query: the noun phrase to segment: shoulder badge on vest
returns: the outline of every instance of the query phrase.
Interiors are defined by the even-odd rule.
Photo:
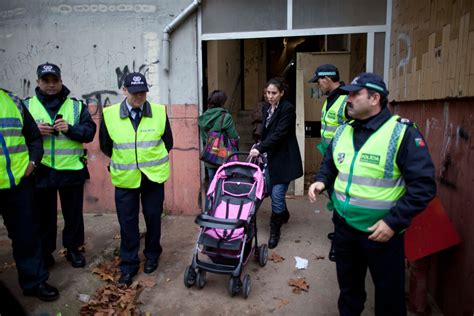
[[[411,126],[417,128],[417,127],[416,123],[406,118],[399,117],[397,120],[399,122],[408,126]]]

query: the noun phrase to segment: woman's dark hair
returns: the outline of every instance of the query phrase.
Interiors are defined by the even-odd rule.
[[[223,107],[227,99],[226,93],[221,90],[213,90],[209,95],[207,100],[208,108],[221,107]]]
[[[278,92],[284,92],[283,97],[284,98],[288,96],[289,94],[289,88],[287,84],[285,82],[284,78],[278,77],[273,77],[266,83],[265,88],[272,84],[273,85],[280,91]]]

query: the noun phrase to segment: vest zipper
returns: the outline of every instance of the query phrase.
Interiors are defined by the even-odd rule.
[[[350,188],[352,183],[353,173],[354,166],[358,155],[359,151],[355,151],[354,154],[353,160],[352,160],[350,168],[348,181],[345,192],[346,199],[345,199],[343,207],[343,214],[345,217],[346,213],[346,208],[349,203],[350,198],[349,193]]]
[[[135,149],[136,163],[137,169],[140,170],[138,162],[138,155],[137,142],[138,132],[137,134],[138,127],[137,125],[137,130],[135,130]]]

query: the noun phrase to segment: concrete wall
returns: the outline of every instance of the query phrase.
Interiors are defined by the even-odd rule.
[[[191,16],[171,34],[170,69],[169,75],[162,71],[160,62],[162,29],[193,1],[189,0],[154,1],[150,0],[135,1],[43,0],[34,1],[18,0],[5,0],[0,2],[0,86],[15,92],[21,97],[34,95],[36,66],[47,61],[60,65],[63,73],[63,82],[72,92],[72,96],[86,100],[95,120],[99,120],[102,107],[123,100],[120,89],[125,74],[136,70],[145,74],[150,85],[149,100],[166,104],[173,131],[176,146],[171,155],[173,169],[171,178],[167,185],[166,209],[175,213],[195,213],[197,209],[199,182],[198,138],[196,119],[198,112],[198,85],[196,15]],[[92,178],[86,187],[86,211],[114,210],[112,188],[106,169],[107,159],[99,152],[97,140],[87,146],[90,152],[89,160]]]
[[[474,311],[474,233],[472,229],[474,222],[472,186],[474,182],[474,172],[472,167],[474,163],[474,116],[472,112],[473,97],[469,98],[451,99],[435,101],[422,101],[402,102],[395,106],[395,111],[403,117],[410,118],[418,124],[426,139],[436,168],[437,192],[451,220],[460,234],[463,241],[460,245],[431,256],[431,267],[429,283],[430,292],[433,296],[445,315],[472,315]]]

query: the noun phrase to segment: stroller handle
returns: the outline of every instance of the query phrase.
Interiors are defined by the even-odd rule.
[[[258,158],[261,158],[266,164],[266,159],[261,153],[259,156],[255,157],[250,157],[250,152],[244,151],[237,151],[228,156],[225,162],[225,163],[229,162],[231,157],[238,156],[243,156],[243,155],[247,156],[246,160],[248,161],[246,162],[256,162]]]

